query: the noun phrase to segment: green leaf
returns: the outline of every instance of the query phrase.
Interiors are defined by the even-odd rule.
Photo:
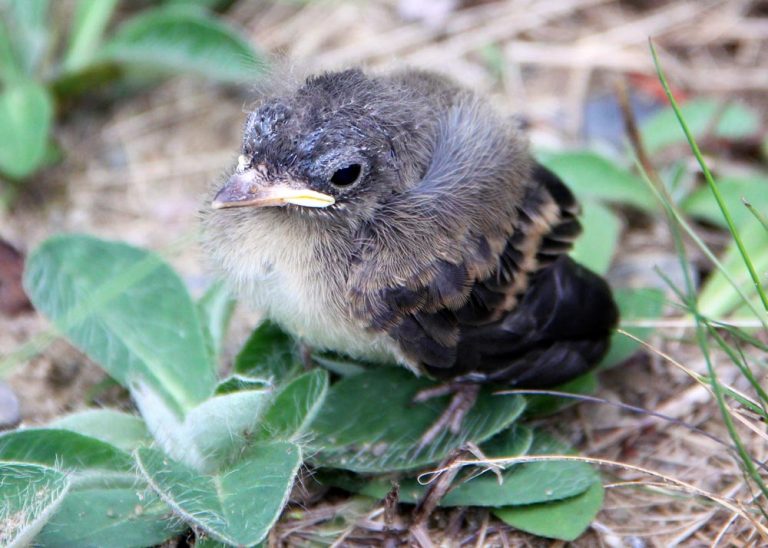
[[[78,70],[90,62],[95,56],[105,29],[111,18],[119,0],[78,0],[75,8],[69,40],[69,45],[62,62],[62,70],[67,71]]]
[[[328,388],[328,375],[326,371],[321,369],[315,369],[298,377],[283,387],[277,394],[264,415],[260,425],[261,433],[259,437],[269,439],[294,439],[302,434],[310,423],[314,420],[326,396]]]
[[[297,357],[295,341],[275,324],[266,320],[254,331],[236,358],[234,365],[235,372],[258,378],[270,379],[277,384],[297,374],[303,368]]]
[[[195,307],[184,285],[174,271],[155,254],[123,243],[105,241],[80,234],[51,237],[29,257],[24,279],[25,288],[36,308],[50,318],[59,330],[133,393],[139,404],[148,391],[158,395],[171,410],[180,415],[212,395],[216,382],[215,369],[206,346],[204,332]]]
[[[142,473],[153,488],[174,511],[192,525],[200,528],[217,540],[237,545],[252,545],[264,539],[277,519],[290,493],[296,473],[301,462],[301,452],[298,446],[286,441],[252,445],[240,460],[215,475],[202,475],[178,462],[173,461],[158,451],[141,447],[136,454],[138,464]]]
[[[633,323],[656,320],[662,316],[665,299],[663,292],[657,289],[644,288],[640,289],[619,289],[614,291],[614,297],[619,308],[620,316],[620,325],[623,330],[642,340],[647,340],[654,331],[653,327],[645,326],[632,326]],[[612,337],[609,351],[597,368],[601,369],[613,367],[625,361],[640,347],[641,344],[621,333],[615,333]]]
[[[260,378],[256,378],[238,374],[234,374],[219,382],[215,391],[215,395],[222,395],[245,390],[271,389],[273,385],[270,381]]]
[[[147,445],[151,443],[152,439],[143,420],[137,416],[108,409],[91,409],[62,417],[51,423],[48,428],[68,430],[103,441],[125,451],[130,452],[141,445]]]
[[[105,46],[100,56],[102,60],[139,65],[174,72],[191,72],[225,82],[252,82],[258,75],[263,65],[263,60],[240,34],[226,24],[195,10],[179,10],[157,9],[145,12],[125,22],[118,28],[114,37]]]
[[[616,250],[621,230],[621,223],[616,215],[607,208],[591,200],[585,200],[582,204],[581,222],[583,229],[582,233],[575,243],[570,255],[579,263],[599,274],[605,274],[608,270]]]
[[[182,418],[172,412],[156,394],[150,391],[138,391],[134,393],[134,398],[155,440],[167,455],[199,471],[207,471],[215,468],[224,460],[237,453],[258,429],[260,419],[270,399],[271,389],[262,383],[251,389],[228,392],[210,398],[191,410]]]
[[[500,506],[530,504],[567,498],[584,492],[599,478],[596,471],[586,463],[574,461],[547,461],[516,465],[503,473],[503,482],[500,486],[495,475],[488,472],[468,482],[461,484],[447,494],[441,502],[441,506]],[[528,455],[564,455],[573,453],[569,446],[541,432],[536,432]],[[511,453],[505,453],[489,449],[486,455],[500,458],[518,456]]]
[[[206,331],[208,341],[211,348],[212,355],[214,359],[218,356],[234,311],[236,303],[223,283],[217,282],[212,285],[198,302],[198,308],[203,325]]]
[[[164,4],[178,8],[182,7],[186,8],[201,9],[212,11],[223,11],[232,4],[235,0],[166,0]]]
[[[24,73],[14,50],[13,44],[5,21],[0,18],[0,83],[7,85],[16,80],[24,78]]]
[[[16,53],[27,76],[35,76],[49,50],[50,43],[53,33],[48,25],[49,0],[7,0],[8,17],[8,26],[12,33]]]
[[[311,461],[323,466],[370,473],[418,468],[442,460],[454,449],[468,442],[480,443],[509,425],[523,412],[524,398],[507,395],[494,395],[491,387],[484,388],[474,406],[464,418],[460,431],[456,435],[446,430],[427,446],[419,449],[420,438],[440,416],[448,402],[448,397],[435,398],[426,402],[417,404],[412,401],[418,392],[433,385],[427,380],[415,377],[412,373],[401,368],[385,366],[343,379],[332,386],[318,415],[309,428]]]
[[[89,489],[70,493],[54,516],[50,519],[36,539],[37,543],[47,548],[66,548],[76,546],[107,546],[115,548],[141,547],[159,545],[172,537],[182,534],[187,527],[173,515],[169,507],[159,499],[155,493],[147,489],[134,488],[113,489]]]
[[[596,516],[602,506],[604,495],[604,490],[600,482],[595,482],[588,490],[579,495],[559,501],[521,506],[510,506],[494,509],[493,513],[504,522],[516,528],[538,536],[569,541],[574,541],[584,533]]]
[[[574,152],[548,153],[541,156],[540,160],[543,165],[551,170],[563,180],[579,199],[585,201],[591,199],[629,205],[648,212],[653,212],[658,209],[655,198],[642,179],[611,161],[593,152]]]
[[[509,466],[502,474],[503,481],[499,483],[497,476],[489,471],[466,481],[459,475],[455,481],[455,487],[445,495],[439,504],[444,507],[471,506],[491,506],[524,505],[564,499],[585,492],[597,479],[597,474],[588,464],[572,461],[548,461]],[[538,431],[534,436],[527,427],[516,426],[498,435],[481,447],[487,458],[513,458],[529,454],[535,455],[554,454],[573,454],[568,446]],[[327,474],[320,477],[329,483],[354,492],[380,499],[386,496],[391,488],[392,479],[380,478],[370,480],[343,474]],[[415,477],[400,479],[399,502],[417,504],[426,492],[426,486],[419,483]],[[467,473],[476,472],[474,468]]]
[[[174,451],[168,451],[171,456],[188,464],[193,464],[197,469],[209,470],[217,466],[219,462],[239,452],[259,428],[262,416],[270,399],[271,391],[263,389],[236,391],[210,398],[189,412],[176,436],[176,446]]]
[[[741,104],[731,103],[724,107],[720,101],[703,98],[698,98],[688,102],[680,107],[681,113],[693,135],[697,140],[705,136],[706,132],[712,128],[715,137],[735,139],[747,137],[756,134],[759,130],[759,117],[755,111]],[[687,140],[683,131],[672,108],[668,107],[647,120],[641,127],[641,136],[648,152],[652,154],[670,145],[687,144]],[[720,116],[716,122],[715,116]]]
[[[0,95],[0,171],[14,179],[21,179],[30,175],[44,163],[49,133],[53,118],[53,101],[44,87],[32,81],[18,81],[5,87]]]
[[[324,470],[318,476],[321,483],[341,488],[356,493],[378,499],[382,499],[389,493],[394,480],[391,476],[387,476],[370,479],[365,476],[345,472]],[[482,450],[487,457],[514,457],[526,454],[531,447],[533,440],[533,431],[529,428],[515,424],[511,428],[496,435],[482,446]],[[414,504],[418,503],[426,493],[426,487],[418,482],[413,476],[397,480],[399,487],[399,502]],[[467,483],[476,482],[474,478]]]
[[[63,473],[54,469],[29,463],[9,462],[0,462],[0,526],[0,546],[11,548],[18,548],[31,545],[35,537],[51,516],[61,504],[69,489],[69,482]]]
[[[741,227],[755,219],[745,206],[743,200],[747,201],[760,211],[768,213],[768,179],[760,177],[750,178],[729,178],[718,180],[717,185],[736,226]],[[705,186],[690,194],[681,204],[681,209],[687,214],[707,221],[714,224],[727,228],[723,215],[709,187]]]
[[[366,371],[367,367],[361,361],[353,359],[343,355],[327,351],[325,352],[314,352],[311,357],[313,362],[319,365],[330,372],[342,377],[352,376]],[[376,367],[381,365],[366,364]]]
[[[132,485],[136,480],[133,463],[130,455],[105,442],[67,430],[45,429],[30,429],[13,431],[0,435],[0,460],[15,461],[50,466],[69,473],[73,483],[78,488],[97,486]]]
[[[698,301],[699,312],[705,316],[715,319],[721,319],[735,312],[746,304],[739,294],[735,291],[725,276],[720,270],[715,270],[707,280],[699,294]],[[754,217],[750,222],[746,222],[739,231],[744,245],[756,271],[761,275],[763,286],[768,288],[768,252],[768,233]],[[736,243],[732,241],[721,260],[723,267],[730,275],[738,286],[743,289],[748,299],[752,300],[758,310],[763,309],[758,294]],[[746,310],[743,314],[749,314]]]

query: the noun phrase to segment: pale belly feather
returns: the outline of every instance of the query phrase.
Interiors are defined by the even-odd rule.
[[[228,253],[220,258],[220,265],[224,267],[236,289],[248,304],[314,349],[337,351],[359,359],[374,362],[404,362],[395,349],[391,340],[384,334],[372,334],[361,324],[352,319],[343,307],[347,300],[343,289],[327,282],[328,276],[312,270],[307,265],[317,264],[309,245],[293,246],[280,245],[286,241],[296,241],[289,238],[276,238],[274,231],[264,232],[264,237],[257,240],[250,236],[251,248],[239,247],[230,248]]]

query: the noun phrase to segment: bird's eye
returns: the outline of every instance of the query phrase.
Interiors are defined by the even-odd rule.
[[[331,183],[337,186],[349,186],[356,182],[361,174],[362,168],[360,164],[353,164],[336,170],[330,179]]]

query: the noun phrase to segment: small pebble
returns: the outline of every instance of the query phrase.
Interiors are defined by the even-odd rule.
[[[0,382],[0,431],[7,430],[14,428],[21,422],[21,418],[19,401],[16,395],[10,387],[5,382]]]

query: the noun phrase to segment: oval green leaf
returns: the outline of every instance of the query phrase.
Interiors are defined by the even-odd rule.
[[[583,151],[542,154],[540,160],[543,165],[550,169],[563,180],[579,199],[584,200],[590,199],[628,205],[652,213],[658,209],[655,197],[642,179],[604,157],[593,152]]]
[[[301,462],[301,452],[298,446],[288,442],[274,442],[252,445],[238,461],[215,475],[203,475],[180,463],[173,461],[159,451],[141,447],[136,454],[137,462],[142,473],[151,486],[170,507],[189,524],[200,528],[217,540],[234,545],[250,546],[263,540],[279,516],[293,485],[295,475]]]
[[[194,304],[182,282],[173,270],[155,254],[123,243],[106,241],[83,235],[56,236],[46,241],[29,257],[24,279],[25,290],[37,309],[48,316],[60,331],[130,391],[149,388],[156,393],[179,415],[200,403],[213,393],[216,382],[215,368],[206,344],[206,338]]]
[[[698,304],[699,312],[708,318],[721,319],[737,311],[751,318],[755,317],[749,310],[742,310],[747,304],[731,284],[722,271],[716,269],[707,280],[698,296]],[[768,290],[768,279],[764,274],[768,269],[768,231],[754,218],[738,230],[743,244],[756,272],[760,275],[764,289]],[[732,241],[721,260],[723,267],[761,314],[764,310],[756,288],[745,265],[743,257],[736,243]]]
[[[442,507],[477,506],[498,507],[512,505],[525,505],[560,500],[583,493],[598,479],[597,473],[586,463],[570,461],[549,461],[512,465],[502,473],[502,483],[495,474],[487,470],[480,475],[464,481],[461,474],[454,480],[454,486],[439,503]],[[529,428],[517,426],[498,435],[480,447],[488,458],[515,458],[526,454],[539,455],[553,455],[572,454],[572,450],[565,444],[541,432],[531,433]],[[376,498],[384,498],[391,488],[392,480],[384,478],[369,480],[344,474],[327,473],[323,479],[328,483],[355,492]],[[415,477],[400,479],[399,502],[415,504],[421,500],[426,492],[426,486],[419,483]],[[476,470],[468,470],[468,475]]]
[[[493,513],[503,521],[516,528],[538,536],[568,541],[574,541],[583,534],[592,522],[602,507],[604,495],[604,489],[601,483],[595,482],[588,490],[579,495],[558,501],[520,506],[510,506],[495,509]]]
[[[65,416],[51,423],[49,428],[68,430],[103,441],[125,451],[132,451],[139,446],[151,443],[152,439],[143,420],[139,416],[108,409],[90,409]]]
[[[70,493],[54,516],[50,519],[36,539],[38,544],[47,548],[67,548],[75,546],[107,546],[115,548],[128,548],[159,545],[174,536],[181,534],[187,528],[158,497],[155,493],[146,489],[121,488],[117,489],[89,489]]]
[[[315,369],[298,377],[283,387],[275,396],[260,422],[260,430],[259,439],[294,439],[302,434],[318,413],[326,396],[328,388],[328,375],[326,371],[321,369]]]
[[[147,11],[125,22],[118,28],[114,37],[105,44],[100,56],[102,60],[149,67],[177,73],[182,72],[196,73],[219,81],[240,83],[253,81],[263,67],[263,60],[242,36],[233,28],[201,11],[182,9],[161,9]]]
[[[47,148],[48,136],[53,119],[54,109],[52,100],[46,89],[39,84],[29,81],[21,81],[6,86],[0,94],[0,171],[13,179],[21,179],[30,175],[44,163]]]
[[[52,466],[67,471],[88,471],[133,472],[133,463],[130,455],[112,445],[91,437],[65,430],[41,428],[13,431],[0,435],[0,460],[10,460]]]
[[[460,431],[456,435],[446,430],[428,445],[420,449],[420,438],[438,418],[448,403],[448,396],[417,404],[412,401],[420,390],[432,386],[431,382],[399,367],[380,367],[342,380],[332,386],[318,415],[309,428],[311,459],[318,465],[368,473],[413,469],[440,461],[452,450],[468,442],[481,443],[509,425],[522,413],[525,404],[522,397],[507,395],[493,395],[493,388],[487,387],[482,390],[475,405],[464,418]]]
[[[251,377],[269,379],[276,383],[284,381],[296,375],[303,368],[297,357],[296,341],[270,321],[263,321],[253,332],[235,359],[234,371]]]
[[[651,324],[662,316],[665,300],[664,294],[660,289],[646,288],[639,289],[619,289],[614,291],[614,297],[618,306],[620,315],[620,326],[622,330],[642,340],[647,340],[654,330]],[[613,367],[620,364],[630,357],[642,344],[624,334],[616,332],[612,336],[609,351],[597,368],[601,369]]]
[[[735,102],[724,106],[720,101],[704,98],[698,98],[681,105],[680,110],[693,137],[698,140],[706,136],[707,131],[717,137],[729,139],[744,138],[756,134],[759,130],[759,115],[753,109]],[[686,152],[688,148],[687,140],[673,109],[668,107],[648,119],[641,127],[641,135],[646,149],[651,154],[671,145],[685,145]]]
[[[592,200],[585,200],[582,204],[582,214],[580,219],[583,229],[582,233],[576,241],[570,255],[579,263],[600,274],[605,274],[608,270],[616,250],[621,230],[621,223],[618,217],[607,208]]]
[[[736,227],[743,227],[746,223],[755,221],[754,217],[744,204],[744,200],[750,203],[759,211],[768,214],[768,178],[762,177],[754,177],[750,178],[727,178],[716,181],[718,188]],[[727,229],[727,224],[709,186],[704,186],[691,193],[681,204],[681,209],[687,214],[720,226]]]
[[[19,548],[32,545],[36,535],[59,507],[67,494],[69,483],[64,473],[49,467],[17,462],[0,462],[0,526],[0,546],[11,548]]]

